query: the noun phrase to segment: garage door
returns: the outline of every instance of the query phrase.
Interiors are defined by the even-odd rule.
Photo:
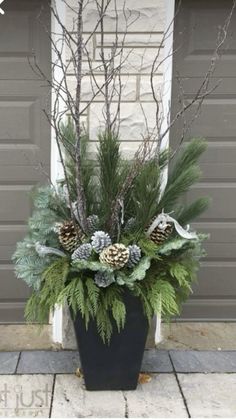
[[[11,258],[16,242],[22,238],[26,231],[26,222],[31,212],[31,201],[29,195],[32,188],[39,182],[43,181],[41,171],[39,167],[41,163],[45,171],[49,173],[50,153],[50,130],[42,111],[45,106],[45,99],[48,92],[43,84],[29,66],[29,58],[35,54],[38,63],[44,71],[50,74],[50,48],[49,41],[42,25],[49,25],[49,11],[45,8],[48,1],[28,0],[6,0],[1,7],[5,10],[5,14],[0,16],[0,322],[23,322],[23,308],[29,292],[26,286],[20,281],[15,278]],[[42,6],[44,6],[44,11],[40,12]],[[42,22],[39,24],[39,15]]]
[[[221,79],[220,85],[205,101],[202,107],[201,114],[191,127],[189,137],[206,137],[209,143],[209,148],[201,161],[203,176],[200,182],[191,191],[186,199],[195,198],[200,195],[209,195],[212,199],[212,205],[197,222],[196,227],[204,232],[209,232],[211,236],[205,247],[207,251],[207,256],[203,262],[199,276],[199,284],[194,287],[194,294],[190,301],[186,304],[183,313],[183,319],[236,320],[236,13],[234,13],[229,30],[227,40],[224,45],[221,58],[217,65],[212,82],[212,87]],[[179,78],[184,89],[186,101],[190,100],[196,92],[209,65],[210,59],[215,48],[217,35],[220,26],[228,15],[232,5],[232,0],[182,0],[182,5],[176,19],[174,34],[174,48],[178,50],[174,58],[174,72],[172,96],[172,116],[178,108],[179,84],[175,81]],[[171,141],[173,147],[180,137],[183,124],[183,120],[178,122],[171,134]],[[191,120],[196,108],[187,116],[187,122]]]

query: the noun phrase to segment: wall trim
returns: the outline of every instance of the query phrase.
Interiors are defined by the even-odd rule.
[[[163,81],[164,88],[163,95],[163,106],[164,120],[162,129],[164,132],[167,127],[170,111],[171,104],[172,84],[173,60],[173,49],[174,29],[175,7],[175,0],[168,0],[166,7],[165,31],[167,38],[164,47],[164,56]],[[163,139],[162,145],[162,149],[166,149],[169,145],[169,132]]]
[[[170,113],[171,104],[172,84],[173,62],[173,50],[174,28],[175,6],[175,0],[169,0],[166,2],[165,25],[165,33],[167,37],[164,47],[164,63],[163,86],[164,86],[163,93],[163,120],[162,129],[164,133],[168,125],[168,121]],[[156,316],[155,343],[156,345],[162,341],[161,328],[161,316]],[[168,177],[168,167],[166,167],[162,173],[161,186],[161,191],[164,191],[167,183]],[[169,131],[162,140],[161,149],[164,150],[169,147]]]
[[[61,177],[62,173],[62,169],[60,161],[59,154],[55,138],[55,134],[53,128],[51,130],[51,179],[52,183],[56,185],[57,180]],[[52,328],[52,339],[54,343],[62,344],[63,336],[62,330],[63,328],[63,312],[62,307],[57,306],[51,318]],[[51,21],[52,35],[58,47],[62,53],[62,57],[65,57],[65,48],[63,48],[62,39],[62,28],[51,13]],[[60,0],[52,0],[52,4],[56,7],[58,14],[64,25],[66,22],[66,5],[64,1]],[[52,77],[60,83],[63,77],[62,71],[57,65],[52,71]],[[52,47],[51,58],[52,62],[55,62],[56,58],[57,58],[55,52]],[[60,97],[59,102],[59,110],[64,110],[64,102]],[[55,101],[55,95],[52,90],[51,98],[52,108]]]

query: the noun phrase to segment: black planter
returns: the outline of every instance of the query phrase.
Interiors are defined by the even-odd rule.
[[[81,360],[81,364],[84,376],[86,388],[88,390],[132,390],[136,389],[148,331],[148,322],[144,315],[142,306],[140,300],[128,293],[125,296],[127,314],[125,327],[119,334],[115,328],[109,345],[105,345],[98,334],[95,321],[91,321],[87,331],[84,322],[79,312],[73,322]]]

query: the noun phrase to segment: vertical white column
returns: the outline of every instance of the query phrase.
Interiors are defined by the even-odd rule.
[[[175,0],[168,0],[166,3],[166,15],[165,28],[166,38],[164,48],[164,55],[165,59],[164,63],[163,88],[163,110],[164,118],[162,126],[163,133],[168,126],[168,121],[170,113],[172,86],[173,55],[173,37],[174,27],[175,5]],[[161,316],[156,316],[155,344],[160,343],[162,339],[161,330]],[[163,170],[162,176],[162,185],[161,189],[163,192],[167,184],[168,174],[168,167]],[[169,147],[169,131],[162,140],[161,149],[164,150]]]
[[[51,179],[54,184],[56,184],[57,180],[62,177],[63,174],[62,167],[60,162],[59,153],[55,138],[55,133],[52,127],[51,136]],[[57,306],[52,317],[52,338],[54,343],[62,343],[63,336],[62,332],[63,326],[63,312],[62,307]],[[62,54],[62,58],[66,59],[65,58],[65,52],[63,46],[62,36],[63,34],[61,25],[57,22],[52,13],[51,20],[52,36]],[[64,0],[52,0],[52,4],[56,9],[61,22],[64,24],[66,23],[66,6]],[[53,79],[59,83],[63,78],[63,73],[59,66],[52,68],[52,75]],[[64,103],[62,98],[59,98],[59,104],[58,109],[59,111],[64,109]],[[52,47],[52,63],[56,61],[57,57],[55,52]],[[55,94],[52,90],[51,100],[52,108],[55,100]]]

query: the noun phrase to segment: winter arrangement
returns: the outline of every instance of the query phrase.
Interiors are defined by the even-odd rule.
[[[186,99],[181,84],[178,99],[179,106],[176,114],[162,102],[166,88],[155,81],[159,77],[166,58],[162,58],[164,47],[173,30],[171,23],[155,48],[152,64],[145,65],[145,48],[136,72],[138,76],[149,69],[152,102],[144,106],[138,98],[136,104],[143,117],[142,121],[137,120],[138,133],[135,137],[134,155],[128,159],[122,152],[123,139],[131,144],[123,103],[125,66],[133,72],[137,62],[136,49],[131,50],[126,36],[139,17],[139,13],[129,9],[125,2],[107,0],[79,1],[69,10],[73,15],[73,28],[67,28],[53,4],[50,7],[61,34],[59,43],[52,38],[53,57],[52,68],[59,68],[62,79],[47,76],[35,60],[31,65],[36,67],[36,73],[51,90],[55,98],[50,109],[44,112],[53,130],[56,143],[63,176],[56,184],[39,187],[33,194],[34,210],[28,224],[28,234],[17,246],[14,258],[17,276],[28,284],[32,291],[25,310],[26,319],[31,322],[45,323],[56,306],[68,305],[73,319],[87,390],[136,389],[139,372],[150,322],[155,314],[165,320],[180,314],[182,305],[192,291],[192,285],[196,278],[200,258],[203,254],[202,243],[205,237],[189,225],[208,207],[208,198],[201,197],[190,203],[188,191],[201,175],[197,162],[206,148],[206,141],[199,139],[189,140],[190,124],[186,123],[191,108],[194,116],[192,123],[198,115],[203,101],[211,92],[208,88],[216,60],[214,55],[207,72],[191,101]],[[183,122],[181,132],[177,131],[174,151],[165,147],[168,135],[179,120]],[[103,108],[99,123],[92,121],[97,129],[91,130],[92,111],[91,105],[97,105],[98,100]],[[85,16],[89,16],[91,6],[96,18],[88,36]],[[74,75],[75,88],[71,90],[67,78],[68,73]],[[89,96],[86,88],[86,79],[90,79]],[[86,130],[82,126],[86,116]],[[96,142],[96,156],[92,148]],[[218,45],[214,54],[218,56]]]
[[[34,211],[28,226],[28,234],[24,240],[18,244],[14,257],[17,276],[25,281],[33,290],[26,307],[25,316],[30,321],[45,322],[57,304],[68,304],[75,316],[79,312],[87,328],[91,322],[95,322],[98,333],[105,345],[110,343],[113,332],[121,331],[125,327],[127,307],[125,301],[125,296],[127,292],[140,300],[144,315],[150,322],[155,314],[167,319],[180,313],[182,303],[186,300],[191,292],[192,284],[195,280],[200,258],[203,253],[201,245],[204,236],[192,230],[189,225],[208,205],[208,198],[200,198],[187,205],[181,199],[193,183],[197,181],[200,175],[197,161],[206,148],[206,143],[202,140],[197,139],[187,143],[173,159],[165,188],[162,191],[162,173],[170,159],[170,151],[165,151],[157,156],[154,149],[148,151],[148,158],[142,160],[136,159],[136,163],[124,161],[121,156],[119,138],[114,134],[105,132],[100,134],[96,158],[93,162],[89,159],[87,134],[83,134],[83,152],[81,160],[81,178],[86,204],[86,217],[82,218],[77,198],[76,167],[74,159],[68,151],[68,144],[75,144],[76,138],[74,123],[69,119],[67,123],[61,127],[63,133],[62,142],[66,154],[65,165],[67,183],[64,178],[56,187],[52,186],[40,187],[34,194]]]

